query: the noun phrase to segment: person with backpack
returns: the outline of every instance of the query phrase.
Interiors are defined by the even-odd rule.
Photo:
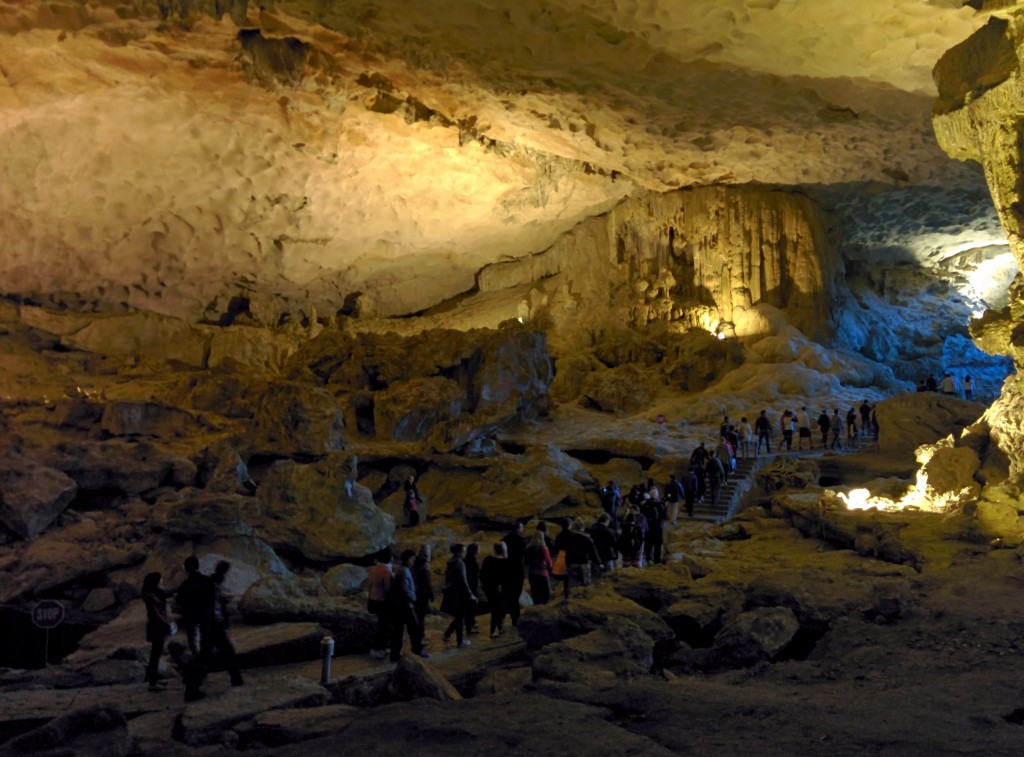
[[[599,495],[604,512],[609,515],[612,527],[617,527],[620,509],[622,504],[622,498],[619,488],[614,480],[609,480],[607,484],[601,488]]]
[[[603,513],[589,530],[600,560],[599,564],[603,572],[610,572],[614,571],[619,554],[617,548],[618,536],[610,526],[610,520],[607,513]]]
[[[718,458],[715,452],[711,452],[706,468],[713,505],[717,505],[720,497],[721,488],[726,478],[725,470],[721,462]]]
[[[642,537],[640,529],[636,522],[635,514],[630,508],[625,516],[619,536],[618,547],[621,554],[624,567],[639,567],[642,544]]]
[[[827,411],[823,409],[817,420],[817,424],[822,436],[822,449],[828,449],[828,441],[829,431],[831,423]]]
[[[757,446],[755,452],[755,456],[760,454],[762,442],[764,443],[767,455],[771,453],[770,445],[771,435],[771,424],[767,416],[767,410],[762,410],[755,422],[755,430],[758,435]]]
[[[858,436],[857,419],[857,410],[851,405],[846,415],[847,438],[849,442],[855,442]]]
[[[688,517],[692,518],[694,513],[694,506],[700,490],[700,483],[696,471],[692,468],[684,475],[681,483],[684,495],[685,508]]]
[[[659,500],[648,497],[641,506],[641,511],[647,520],[648,527],[646,537],[644,541],[644,554],[647,564],[654,564],[662,562],[662,554],[664,539],[664,523],[666,511],[663,503]]]

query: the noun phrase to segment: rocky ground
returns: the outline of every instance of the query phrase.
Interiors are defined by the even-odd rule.
[[[2,327],[1,601],[0,754],[211,754],[242,749],[317,754],[356,746],[365,754],[520,751],[579,754],[726,752],[758,754],[1004,754],[1019,744],[1024,704],[1016,689],[1024,611],[1019,610],[1020,541],[987,529],[981,506],[950,513],[847,511],[834,493],[864,482],[898,500],[914,480],[914,448],[972,424],[981,407],[936,395],[884,395],[804,365],[750,361],[699,392],[675,392],[653,371],[624,374],[608,386],[612,394],[648,393],[645,407],[635,412],[598,412],[584,395],[560,404],[549,401],[550,365],[542,338],[520,329],[381,338],[331,334],[283,352],[276,370],[245,367],[235,358],[204,368],[84,349],[85,329],[39,328],[41,313],[23,314]],[[598,514],[597,484],[609,478],[630,482],[677,472],[698,440],[710,441],[723,417],[825,404],[846,407],[866,395],[880,402],[881,444],[853,454],[788,455],[761,470],[741,515],[723,524],[684,521],[670,531],[668,565],[619,571],[561,603],[526,608],[517,630],[495,640],[476,636],[470,649],[444,650],[441,615],[429,618],[430,660],[405,657],[395,666],[366,656],[372,626],[364,589],[368,556],[382,547],[432,546],[438,586],[448,546],[456,541],[492,542],[516,520]],[[238,596],[234,633],[247,684],[234,689],[223,672],[213,671],[204,700],[186,705],[176,665],[184,650],[179,636],[168,648],[165,690],[150,693],[141,682],[146,652],[139,589],[143,574],[159,569],[170,587],[179,584],[183,557],[195,553],[206,571],[220,558],[233,562],[228,588]],[[48,637],[50,666],[42,668],[42,637],[26,614],[43,598],[63,601],[68,618]],[[971,482],[979,460],[969,444],[934,455],[932,466]],[[426,502],[423,524],[403,529],[400,481],[416,473]],[[241,354],[264,343],[229,329],[210,337],[205,354]],[[328,633],[336,640],[333,681],[320,685],[320,641]],[[203,353],[201,333],[174,348]]]
[[[560,603],[525,610],[518,630],[495,640],[477,636],[471,649],[443,649],[440,616],[430,618],[431,660],[406,657],[397,665],[370,661],[363,653],[336,657],[332,684],[319,686],[318,628],[297,623],[235,629],[236,641],[247,662],[245,687],[231,688],[225,673],[212,673],[206,700],[186,705],[173,669],[164,692],[147,692],[141,679],[141,610],[134,604],[123,619],[94,633],[66,663],[33,673],[9,671],[0,679],[4,734],[10,736],[54,717],[46,727],[6,741],[4,753],[23,754],[68,747],[78,754],[213,754],[241,749],[288,754],[335,754],[341,745],[370,754],[492,753],[501,749],[578,754],[736,753],[741,754],[1010,754],[1018,751],[1024,714],[1021,649],[1023,628],[1021,552],[987,541],[970,520],[923,514],[853,515],[824,512],[796,498],[780,498],[770,511],[757,507],[723,526],[686,524],[672,531],[672,560],[665,566],[624,570]],[[889,544],[888,560],[837,546],[836,541],[870,532]]]

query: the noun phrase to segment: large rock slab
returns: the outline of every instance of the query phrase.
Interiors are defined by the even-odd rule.
[[[263,623],[308,621],[316,623],[330,631],[336,642],[336,654],[368,651],[377,620],[366,611],[365,602],[330,596],[317,578],[299,579],[292,577],[270,576],[254,583],[240,599],[238,609],[247,622],[258,624]]]
[[[391,687],[397,699],[406,700],[425,698],[456,701],[462,699],[461,693],[436,668],[418,656],[407,654],[403,654],[396,665],[392,675]]]
[[[274,381],[262,388],[256,408],[252,435],[247,440],[250,453],[286,456],[295,455],[325,455],[345,448],[345,419],[341,408],[332,395],[321,389],[298,383]]]
[[[339,732],[364,714],[360,708],[342,704],[329,704],[323,706],[265,712],[246,722],[236,725],[234,729],[238,736],[238,749],[257,749],[265,747],[282,747]]]
[[[115,439],[106,441],[85,441],[61,443],[40,457],[47,464],[63,472],[75,481],[80,489],[91,491],[117,491],[132,496],[154,489],[165,483],[177,486],[190,486],[194,481],[197,467],[190,461],[168,452],[149,442],[134,443]]]
[[[582,681],[596,675],[612,675],[618,677],[627,677],[650,672],[653,662],[654,640],[633,622],[620,617],[612,617],[605,626],[583,635],[545,646],[540,654],[533,661],[532,667],[534,679],[549,679],[561,681]]]
[[[327,634],[326,630],[315,623],[305,622],[301,623],[280,623],[264,626],[236,626],[231,629],[231,634],[236,650],[238,664],[244,668],[264,667],[313,661],[319,658],[321,641]]]
[[[377,507],[369,490],[354,481],[354,460],[350,456],[335,454],[315,463],[304,465],[289,461],[278,461],[267,471],[258,489],[257,497],[263,504],[259,515],[252,520],[260,536],[273,546],[297,550],[311,560],[336,562],[348,559],[361,558],[379,551],[391,544],[395,527],[395,520]]]
[[[130,526],[122,523],[118,517],[109,513],[91,513],[80,521],[58,529],[51,529],[32,540],[16,556],[16,568],[0,586],[0,601],[10,601],[15,598],[32,595],[39,596],[51,589],[76,582],[85,583],[96,577],[104,577],[116,569],[139,564],[146,560],[147,550],[144,544],[136,542]]]
[[[196,434],[206,427],[201,420],[185,410],[157,402],[134,402],[119,401],[106,403],[99,423],[103,431],[115,437],[144,436],[170,439]]]
[[[585,505],[588,499],[579,479],[588,477],[580,461],[562,452],[552,444],[527,448],[524,454],[511,459],[505,458],[492,465],[443,465],[424,474],[417,483],[434,516],[452,514],[507,527],[518,520],[547,514],[565,504]],[[592,504],[596,505],[596,497],[592,497]]]
[[[249,720],[267,711],[320,706],[327,703],[328,693],[319,683],[296,677],[279,677],[271,681],[250,682],[240,687],[231,687],[225,694],[190,704],[178,718],[175,725],[176,737],[189,746],[197,746],[222,743],[225,734],[237,724]]]
[[[12,739],[0,748],[0,755],[11,757],[18,755],[73,755],[77,757],[119,757],[133,753],[134,745],[124,714],[115,706],[99,704],[65,714],[36,729]]]
[[[986,410],[983,404],[933,392],[914,392],[898,395],[877,403],[875,412],[879,425],[879,449],[884,455],[912,457],[916,448],[924,444],[931,444],[951,434],[957,437],[962,431],[976,422]]]
[[[289,362],[292,377],[304,379],[312,374],[330,390],[347,395],[347,417],[365,433],[393,440],[419,441],[442,452],[459,449],[512,420],[547,411],[547,390],[553,376],[545,335],[520,328],[496,330],[480,329],[469,331],[433,330],[407,337],[394,334],[347,334],[328,329],[299,349]]]
[[[521,617],[518,626],[520,637],[531,647],[541,647],[590,632],[603,627],[613,618],[626,619],[637,625],[656,642],[669,642],[675,639],[673,632],[658,615],[630,600],[608,591],[598,592],[593,590],[585,595],[579,589],[569,602],[558,602],[528,608]]]
[[[770,661],[786,649],[800,628],[800,624],[793,612],[787,608],[776,607],[772,608],[759,608],[739,614],[716,635],[712,651],[712,656],[716,664],[725,667],[746,667],[762,661]]]
[[[15,456],[0,461],[0,523],[22,538],[29,539],[43,531],[52,524],[74,498],[78,488],[76,482],[60,471],[20,456]]]
[[[542,754],[567,750],[579,755],[643,755],[651,757],[667,757],[672,753],[652,738],[616,726],[609,719],[610,710],[530,693],[516,692],[494,696],[482,696],[458,702],[446,702],[421,699],[367,710],[340,734],[283,748],[276,753],[282,757],[299,757],[335,751],[340,740],[350,744],[373,744],[378,754],[436,755],[440,739],[452,753],[494,754],[508,751],[511,738],[517,753]]]

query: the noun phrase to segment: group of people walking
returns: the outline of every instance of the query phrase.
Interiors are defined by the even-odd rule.
[[[822,409],[816,417],[805,405],[798,411],[785,409],[779,417],[778,428],[781,437],[777,445],[778,451],[792,451],[795,439],[798,449],[814,449],[814,430],[820,434],[822,449],[838,449],[843,447],[844,430],[847,444],[853,444],[861,437],[871,437],[877,441],[878,435],[878,425],[874,406],[865,398],[859,407],[852,406],[843,414],[837,406],[829,413],[828,409]],[[734,469],[736,460],[760,455],[763,446],[765,453],[771,454],[774,426],[766,410],[761,410],[752,429],[745,416],[741,420],[739,426],[731,425],[726,415],[720,430],[720,453],[723,445]]]
[[[164,683],[159,674],[159,664],[167,638],[176,633],[176,625],[169,620],[167,605],[172,595],[179,611],[182,627],[186,635],[190,655],[183,663],[186,702],[201,699],[204,695],[201,688],[214,653],[219,652],[229,673],[232,686],[241,686],[243,681],[236,659],[235,648],[228,632],[230,598],[223,585],[231,565],[226,561],[218,562],[212,575],[201,573],[199,559],[193,555],[184,560],[186,578],[173,595],[162,587],[162,574],[155,572],[148,573],[143,580],[142,597],[147,613],[146,636],[151,645],[145,680],[152,691],[160,690]]]

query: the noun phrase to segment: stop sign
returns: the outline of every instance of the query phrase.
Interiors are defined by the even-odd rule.
[[[31,614],[33,623],[38,627],[42,629],[51,629],[56,627],[63,621],[65,612],[63,604],[59,600],[45,599],[39,602],[33,609]]]

